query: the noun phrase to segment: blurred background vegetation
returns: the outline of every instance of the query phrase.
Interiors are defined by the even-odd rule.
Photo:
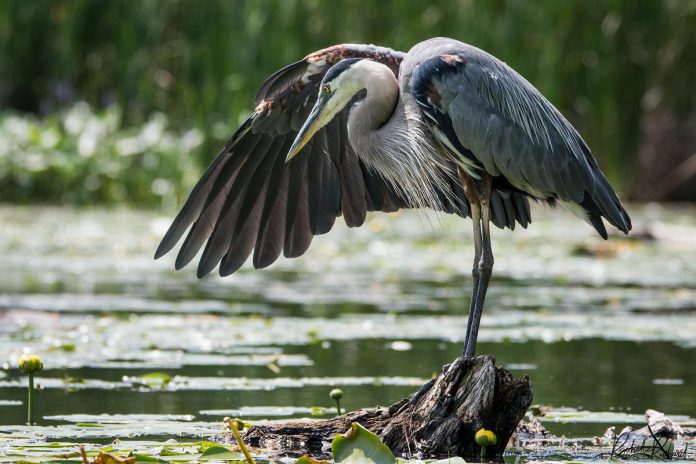
[[[433,36],[449,36],[483,48],[510,64],[542,91],[573,122],[586,139],[610,178],[628,199],[696,201],[696,55],[696,0],[577,0],[530,2],[525,0],[457,1],[428,2],[375,0],[335,2],[315,0],[144,0],[140,1],[60,0],[0,0],[0,201],[26,203],[39,202],[80,204],[129,202],[138,206],[173,207],[186,195],[200,173],[234,129],[253,110],[253,96],[258,86],[275,70],[315,50],[341,42],[375,43],[406,51],[415,43]]]

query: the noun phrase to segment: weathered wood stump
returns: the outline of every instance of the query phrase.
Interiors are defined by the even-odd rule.
[[[337,433],[345,433],[353,422],[357,422],[378,435],[398,457],[440,458],[449,456],[478,457],[481,449],[474,441],[474,434],[481,428],[492,430],[497,436],[497,445],[487,448],[487,456],[491,458],[500,456],[532,400],[532,386],[528,376],[517,380],[506,370],[496,365],[492,356],[480,356],[475,358],[459,358],[445,367],[439,376],[425,384],[412,398],[402,400],[387,408],[382,407],[363,409],[325,420],[300,420],[250,427],[243,439],[252,446],[267,449],[282,455],[310,455],[314,457],[326,457],[329,452],[328,444]]]

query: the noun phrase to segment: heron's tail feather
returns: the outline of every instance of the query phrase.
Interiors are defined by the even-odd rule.
[[[576,203],[568,201],[562,201],[561,203],[574,214],[585,221],[593,227],[604,239],[608,238],[607,230],[602,219],[604,218],[612,225],[626,234],[630,231],[632,226],[630,217],[614,193],[610,190],[611,194],[597,195],[594,198],[586,191],[584,197],[580,203]],[[609,204],[607,200],[612,201]],[[613,198],[605,198],[608,196]]]

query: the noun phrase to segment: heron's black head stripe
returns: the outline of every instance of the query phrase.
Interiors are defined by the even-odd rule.
[[[361,58],[350,58],[339,61],[337,64],[330,68],[328,72],[326,73],[322,82],[327,83],[331,82],[337,78],[341,74],[347,70],[351,67],[356,63],[362,60]]]

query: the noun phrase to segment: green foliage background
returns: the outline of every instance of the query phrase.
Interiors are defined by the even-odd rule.
[[[275,70],[315,50],[343,42],[375,43],[406,51],[417,42],[433,36],[448,36],[479,46],[509,63],[543,92],[574,123],[587,140],[611,179],[628,191],[638,168],[641,146],[650,136],[643,120],[651,112],[667,113],[679,131],[694,118],[696,0],[551,0],[535,2],[525,0],[396,1],[375,0],[334,2],[315,0],[138,0],[1,0],[0,5],[0,103],[4,117],[0,123],[0,139],[7,137],[7,113],[37,115],[47,120],[27,122],[38,133],[53,126],[61,141],[47,149],[41,146],[41,137],[12,139],[10,155],[0,150],[0,199],[12,201],[131,201],[140,204],[157,204],[163,195],[183,196],[199,173],[238,123],[253,109],[253,95],[262,81]],[[113,164],[119,150],[107,148],[119,144],[121,130],[131,134],[159,113],[166,115],[165,126],[174,139],[173,148],[163,148],[148,162],[143,161],[152,151],[145,145],[126,162],[118,161],[107,182],[101,164]],[[79,101],[88,102],[95,118],[107,118],[106,109],[117,114],[109,132],[101,134],[88,167],[72,147],[80,136],[65,129],[65,110]],[[204,137],[186,152],[177,147],[176,138],[197,127]],[[43,169],[26,169],[24,154],[33,150],[44,155]],[[55,149],[65,155],[63,170],[52,167]],[[161,192],[152,194],[152,182],[160,178],[170,183]],[[45,181],[58,177],[66,181],[52,188]],[[97,176],[89,190],[80,180]],[[68,181],[63,173],[69,164],[72,170]],[[134,172],[142,163],[151,167]],[[695,130],[692,122],[685,130]]]

